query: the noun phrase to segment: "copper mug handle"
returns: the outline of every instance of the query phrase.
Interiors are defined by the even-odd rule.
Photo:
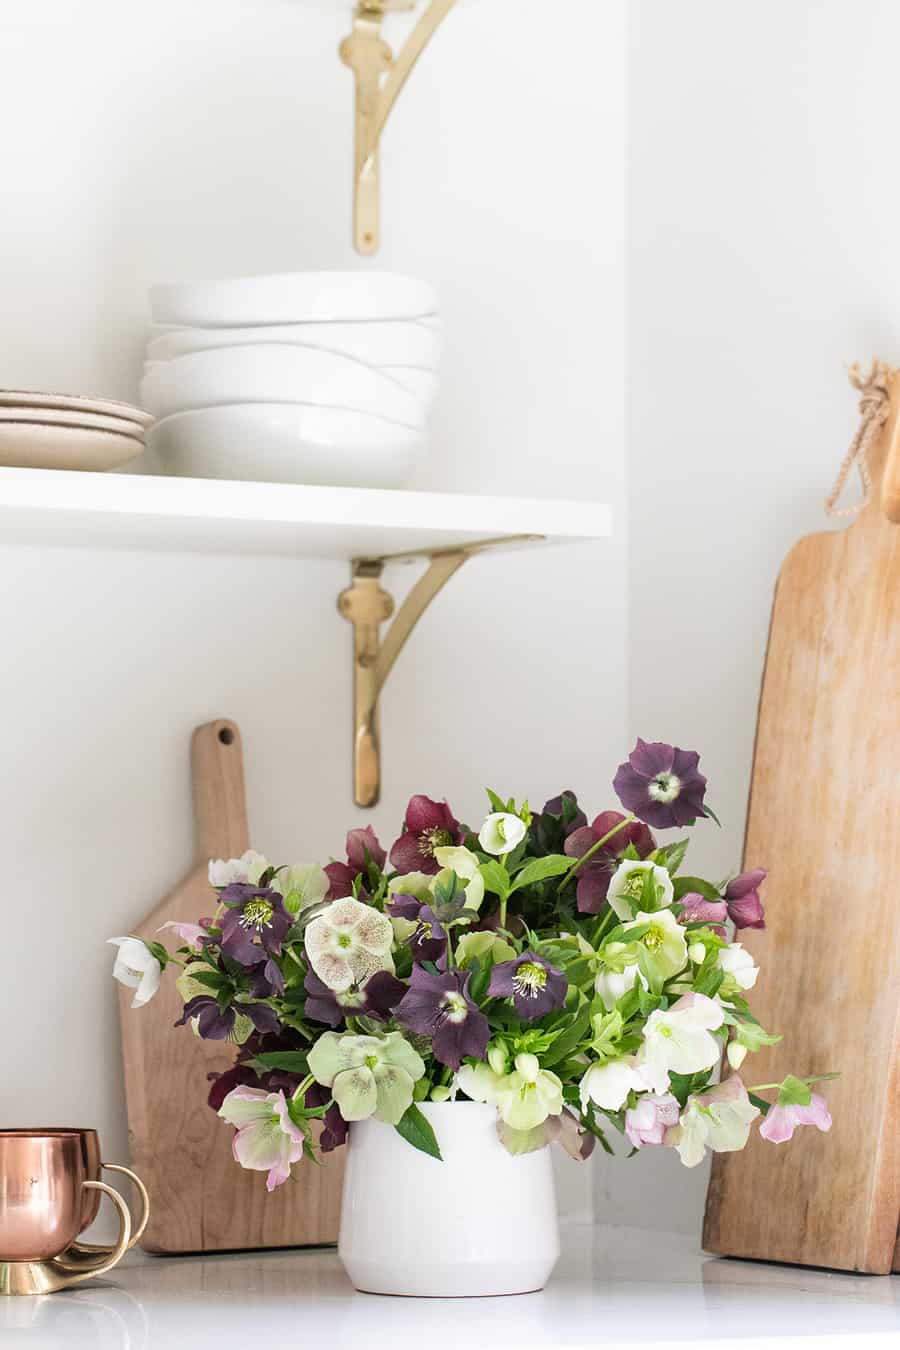
[[[118,1192],[103,1182],[87,1180],[82,1183],[84,1188],[95,1189],[109,1197],[116,1209],[119,1220],[119,1233],[116,1241],[106,1252],[103,1259],[87,1268],[80,1270],[73,1269],[65,1263],[65,1255],[44,1261],[20,1261],[0,1262],[0,1295],[20,1295],[27,1296],[50,1293],[82,1283],[95,1276],[104,1274],[116,1266],[128,1249],[131,1237],[131,1218],[127,1204]]]
[[[60,1257],[56,1258],[57,1262],[68,1270],[90,1274],[99,1273],[99,1265],[114,1251],[114,1246],[100,1244],[84,1243],[75,1240]],[[140,1178],[131,1170],[121,1164],[101,1164],[102,1169],[125,1176],[137,1192],[140,1203],[140,1216],[136,1223],[131,1219],[131,1233],[126,1250],[131,1250],[140,1240],[146,1228],[149,1217],[149,1198],[146,1188]]]

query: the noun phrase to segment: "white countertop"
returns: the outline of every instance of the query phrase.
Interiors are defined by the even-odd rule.
[[[900,1278],[843,1274],[704,1257],[689,1236],[573,1225],[563,1230],[563,1257],[545,1292],[517,1297],[463,1300],[400,1299],[359,1294],[352,1289],[333,1249],[200,1257],[155,1258],[133,1253],[106,1281],[42,1298],[0,1298],[0,1345],[3,1350],[215,1350],[274,1348],[321,1350],[433,1350],[446,1345],[468,1350],[525,1350],[529,1347],[679,1347],[785,1347],[796,1350],[805,1338],[814,1338],[815,1347],[900,1346]]]

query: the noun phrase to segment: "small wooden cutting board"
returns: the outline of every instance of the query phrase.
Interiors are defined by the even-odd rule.
[[[823,1086],[834,1119],[830,1134],[802,1127],[788,1144],[767,1144],[754,1131],[744,1152],[714,1157],[702,1245],[719,1254],[886,1274],[893,1264],[900,1211],[900,526],[889,521],[876,493],[849,529],[806,537],[788,555],[777,583],[759,713],[744,863],[770,868],[765,890],[767,931],[739,934],[761,964],[753,1009],[767,1030],[784,1033],[784,1042],[755,1054],[744,1065],[747,1086],[779,1080],[787,1073],[841,1072],[841,1079]],[[877,488],[885,468],[885,503],[900,480],[900,379],[891,373],[891,410],[869,468]]]
[[[196,1039],[187,1027],[174,1027],[182,1009],[172,970],[166,972],[157,996],[143,1008],[131,1009],[131,990],[121,990],[120,1006],[132,1163],[150,1194],[150,1220],[141,1245],[148,1251],[168,1254],[324,1244],[337,1241],[344,1150],[326,1155],[320,1167],[305,1160],[293,1167],[293,1178],[270,1195],[266,1191],[264,1173],[243,1171],[232,1158],[232,1130],[207,1106],[208,1074],[230,1068],[236,1053],[232,1043]],[[195,922],[210,914],[215,902],[207,877],[208,859],[240,856],[249,846],[240,732],[233,722],[222,719],[197,728],[191,741],[197,864],[187,877],[132,931],[140,937],[159,940],[157,929],[168,920]]]

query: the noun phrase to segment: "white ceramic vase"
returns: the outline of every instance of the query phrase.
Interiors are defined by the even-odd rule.
[[[553,1175],[549,1148],[514,1157],[504,1149],[496,1133],[496,1111],[492,1106],[470,1102],[419,1104],[437,1136],[443,1162],[413,1148],[390,1126],[370,1119],[350,1126],[338,1252],[354,1286],[362,1292],[418,1297],[476,1297],[527,1293],[543,1288],[559,1256],[559,1236]]]

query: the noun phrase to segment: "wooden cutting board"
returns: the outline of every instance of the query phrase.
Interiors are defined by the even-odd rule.
[[[294,1178],[268,1196],[263,1173],[243,1171],[234,1161],[231,1149],[232,1131],[206,1104],[208,1073],[229,1068],[235,1058],[232,1044],[195,1039],[188,1028],[173,1026],[182,1011],[173,971],[168,971],[154,1000],[143,1008],[131,1009],[131,991],[121,990],[120,1006],[132,1164],[149,1189],[151,1207],[150,1220],[141,1245],[153,1253],[203,1252],[331,1243],[337,1239],[344,1150],[327,1155],[320,1167],[305,1161],[293,1167]],[[211,912],[213,897],[206,874],[209,858],[240,856],[249,846],[240,733],[234,722],[219,720],[197,728],[191,741],[197,864],[187,877],[132,931],[151,940],[166,920],[197,921]]]
[[[900,379],[891,373],[891,409],[870,467],[877,488],[884,472],[883,506],[877,492],[853,525],[842,531],[805,537],[788,555],[777,583],[760,705],[744,861],[747,867],[766,866],[767,931],[740,934],[762,965],[753,1008],[766,1029],[784,1033],[784,1043],[753,1055],[744,1068],[747,1085],[779,1080],[787,1073],[841,1072],[840,1080],[824,1085],[834,1121],[830,1134],[800,1128],[790,1143],[770,1145],[753,1134],[745,1152],[714,1157],[702,1245],[714,1253],[885,1274],[893,1265],[900,1210],[900,529],[884,512],[900,499]]]

